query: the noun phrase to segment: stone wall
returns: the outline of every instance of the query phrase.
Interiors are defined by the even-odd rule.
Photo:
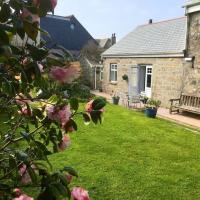
[[[186,93],[188,93],[196,95],[200,95],[200,12],[196,12],[194,13],[190,13],[188,16],[188,26],[187,45],[187,50],[186,52],[188,57],[194,57],[194,61],[193,62],[189,62],[184,64],[184,78],[185,82],[184,83],[184,87],[183,91]]]
[[[128,82],[123,80],[122,77],[124,74],[128,74],[128,70],[130,66],[141,65],[152,65],[153,69],[152,82],[152,98],[158,99],[162,101],[162,106],[169,107],[169,99],[179,97],[182,91],[184,86],[183,73],[184,73],[183,66],[183,58],[123,58],[117,59],[113,58],[104,59],[104,72],[103,87],[103,91],[111,95],[114,92],[119,93],[123,92],[124,93],[128,93]],[[118,79],[117,83],[112,83],[109,81],[110,69],[110,63],[114,63],[118,64]]]

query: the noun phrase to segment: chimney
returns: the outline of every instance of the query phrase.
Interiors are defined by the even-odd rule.
[[[153,23],[153,19],[149,19],[149,24],[152,24]]]
[[[116,37],[115,33],[113,34],[112,35],[111,39],[112,45],[116,44]]]

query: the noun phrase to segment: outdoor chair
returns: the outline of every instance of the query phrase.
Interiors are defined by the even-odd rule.
[[[138,108],[138,105],[140,109],[141,107],[141,102],[140,95],[136,95],[138,96],[129,96],[128,101],[128,107],[131,108]]]
[[[126,93],[121,92],[120,91],[119,96],[121,100],[121,105],[124,107],[128,108],[128,94]]]

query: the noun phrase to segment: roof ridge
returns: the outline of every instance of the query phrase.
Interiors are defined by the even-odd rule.
[[[63,16],[51,14],[47,14],[46,17],[48,17],[60,19],[65,20],[66,19],[70,19],[76,16],[72,15],[74,14],[67,16]]]
[[[181,16],[183,17],[179,17],[166,20],[159,21],[154,23],[148,24],[139,25],[138,27],[147,26],[158,24],[168,22],[177,20],[187,18],[187,16]]]

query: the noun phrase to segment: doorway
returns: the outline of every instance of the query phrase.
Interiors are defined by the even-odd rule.
[[[152,66],[150,65],[141,65],[139,68],[139,93],[144,92],[145,92],[145,93],[148,98],[151,98],[152,90]]]

